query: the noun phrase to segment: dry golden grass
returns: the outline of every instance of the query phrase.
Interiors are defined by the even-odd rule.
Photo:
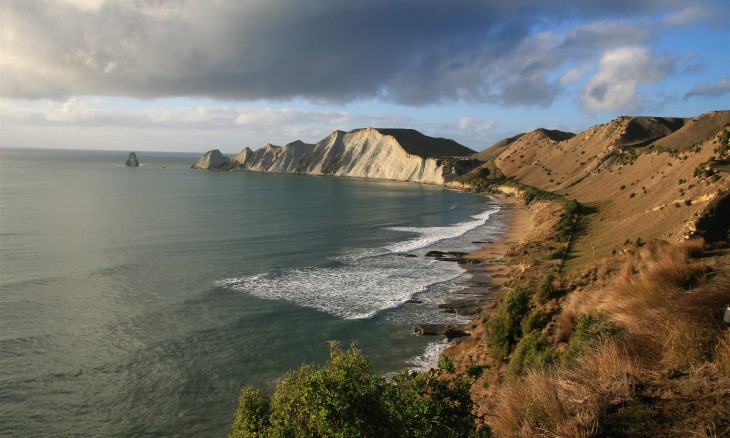
[[[577,361],[573,368],[554,371],[539,370],[530,372],[524,379],[506,383],[498,395],[498,401],[491,424],[496,436],[513,437],[590,437],[598,434],[600,422],[610,407],[618,405],[633,398],[640,368],[615,342],[604,342]]]
[[[725,375],[726,377],[730,377],[730,329],[725,329],[719,340],[718,344],[716,348],[715,357],[715,361],[721,373]]]
[[[559,329],[563,338],[568,338],[576,318],[582,314],[598,311],[621,329],[624,344],[647,365],[654,365],[666,368],[682,368],[705,360],[709,354],[707,340],[712,338],[712,332],[716,330],[715,311],[727,297],[728,293],[719,287],[707,285],[709,267],[694,258],[703,255],[704,242],[700,239],[676,244],[656,241],[639,248],[632,248],[625,254],[622,266],[614,274],[606,274],[606,281],[599,287],[585,287],[574,292],[563,305],[563,312],[559,319]]]

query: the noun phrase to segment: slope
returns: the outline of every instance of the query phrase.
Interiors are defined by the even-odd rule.
[[[728,157],[725,126],[730,124],[730,111],[717,111],[690,119],[644,117],[620,117],[607,124],[595,126],[577,135],[560,139],[539,130],[525,134],[509,144],[495,159],[495,164],[506,176],[522,183],[563,194],[589,207],[582,223],[583,233],[572,243],[570,266],[576,266],[594,259],[604,257],[621,247],[625,241],[648,240],[658,238],[676,240],[693,233],[697,220],[728,195],[727,177],[709,167],[711,160]]]

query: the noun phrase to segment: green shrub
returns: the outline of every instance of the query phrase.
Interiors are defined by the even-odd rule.
[[[575,230],[576,224],[575,217],[580,212],[581,206],[576,200],[567,200],[563,205],[563,212],[561,215],[561,219],[554,225],[554,229],[556,232],[555,238],[559,241],[565,241]]]
[[[595,311],[588,314],[583,314],[577,319],[573,337],[579,340],[584,341],[591,342],[613,337],[619,333],[618,327],[613,323],[607,320],[601,313]]]
[[[388,380],[373,373],[370,360],[354,346],[343,352],[335,342],[331,343],[330,360],[320,368],[305,364],[286,375],[270,399],[251,388],[243,388],[230,437],[339,437],[362,436],[395,437],[405,436],[422,437],[440,436],[449,437],[476,436],[491,436],[488,427],[477,431],[471,412],[472,403],[469,393],[471,379],[445,376],[454,371],[453,364],[444,357],[437,368],[425,373],[417,373],[405,370]]]
[[[233,427],[234,432],[231,436],[260,437],[264,437],[269,425],[270,404],[269,399],[261,395],[259,390],[250,387],[246,387],[241,392],[239,400],[239,406],[234,420]]]
[[[484,370],[490,368],[490,366],[485,364],[482,365],[472,364],[467,367],[466,373],[467,375],[468,376],[474,379],[478,379],[482,374]]]
[[[522,320],[521,324],[521,328],[523,335],[531,332],[534,330],[542,330],[547,324],[549,320],[548,315],[544,312],[540,310],[535,311],[531,312]]]
[[[567,364],[571,363],[577,358],[585,354],[587,349],[595,345],[602,340],[618,336],[620,332],[617,326],[613,323],[609,321],[599,312],[590,312],[592,313],[580,315],[576,321],[576,325],[572,336],[561,358],[562,362]]]
[[[521,325],[523,319],[527,314],[529,310],[529,304],[531,293],[529,289],[518,287],[509,294],[506,301],[497,315],[490,320],[487,340],[490,350],[491,356],[496,359],[502,359],[511,352],[511,347],[517,343],[522,332]]]
[[[519,342],[514,352],[511,357],[507,370],[508,377],[516,377],[522,374],[525,370],[530,369],[543,368],[552,364],[558,356],[556,351],[552,347],[547,337],[536,330],[534,330],[523,337]]]
[[[556,291],[553,285],[555,278],[554,274],[551,273],[544,277],[540,284],[538,288],[537,297],[539,303],[543,304],[547,303],[550,299],[554,298]]]

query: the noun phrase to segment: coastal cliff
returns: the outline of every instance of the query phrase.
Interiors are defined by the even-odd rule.
[[[282,147],[269,144],[256,151],[246,148],[228,160],[217,150],[208,152],[192,166],[196,169],[253,171],[279,173],[294,173],[380,179],[442,185],[452,177],[476,167],[480,162],[468,158],[474,151],[451,140],[429,137],[411,129],[387,129],[365,128],[347,132],[335,131],[323,140],[313,144],[296,141]]]
[[[223,154],[217,149],[209,151],[196,161],[191,167],[193,169],[197,169],[210,170],[219,168],[225,164],[230,163],[231,159]]]

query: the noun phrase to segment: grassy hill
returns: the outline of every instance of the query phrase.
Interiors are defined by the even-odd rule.
[[[723,134],[725,126],[730,123],[730,111],[718,111],[688,119],[653,117],[620,117],[606,124],[595,126],[576,135],[555,131],[538,130],[504,140],[477,156],[492,161],[495,168],[504,175],[518,182],[576,199],[588,208],[589,213],[583,220],[583,232],[572,245],[570,266],[577,266],[609,255],[622,246],[625,240],[677,239],[695,232],[697,219],[727,196],[728,183],[721,173],[710,168],[710,161],[728,157],[727,137]]]
[[[507,139],[478,155],[487,162],[457,181],[460,187],[497,192],[522,200],[534,216],[532,231],[504,257],[513,272],[498,300],[467,328],[471,334],[443,352],[455,362],[458,372],[482,371],[472,388],[475,415],[498,436],[726,436],[730,431],[730,330],[722,321],[723,310],[730,299],[730,213],[728,168],[730,128],[730,111],[720,111],[688,119],[652,117],[623,117],[576,134],[538,130]]]

